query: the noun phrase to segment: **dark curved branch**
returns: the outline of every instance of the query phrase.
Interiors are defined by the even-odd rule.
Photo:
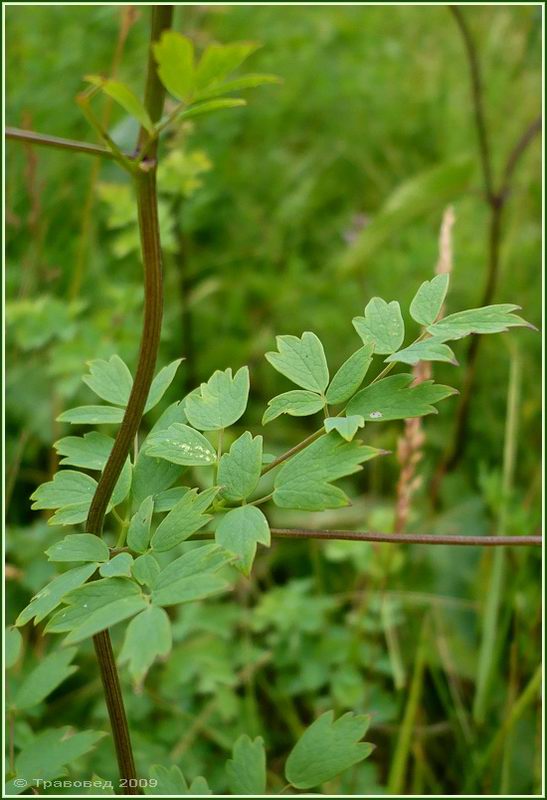
[[[470,76],[475,122],[479,146],[485,194],[490,202],[494,196],[490,145],[487,126],[485,119],[483,85],[477,48],[464,16],[459,6],[450,4],[449,8],[460,30],[466,51]]]
[[[142,256],[144,271],[144,319],[136,374],[123,420],[92,500],[85,528],[90,533],[101,536],[105,516],[113,491],[138,430],[153,377],[159,346],[163,306],[162,265],[157,206],[155,149],[154,160],[143,162],[135,177]],[[140,789],[130,784],[137,777],[122,694],[109,634],[106,630],[92,637],[101,673],[121,778],[126,779],[126,794],[140,794]],[[147,78],[146,101],[147,109],[153,122],[160,118],[164,100],[164,89],[155,74],[155,64],[149,61],[149,68],[155,75]],[[173,6],[153,6],[152,13],[151,42],[155,41],[164,29],[171,25]],[[139,147],[144,139],[142,129],[139,135]]]
[[[500,188],[497,194],[501,203],[505,202],[509,194],[513,175],[520,160],[536,136],[542,132],[542,117],[540,114],[526,129],[520,137],[511,151],[508,157],[503,173]]]

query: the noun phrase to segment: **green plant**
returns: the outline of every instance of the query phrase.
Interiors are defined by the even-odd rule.
[[[143,106],[121,85],[92,77],[93,90],[80,100],[95,125],[88,99],[99,88],[119,102],[142,123],[138,156],[123,154],[99,126],[110,155],[136,178],[145,269],[148,276],[144,343],[135,380],[119,357],[93,362],[85,383],[108,404],[65,411],[59,420],[76,424],[123,423],[116,441],[100,432],[61,439],[56,445],[65,465],[101,472],[99,484],[86,473],[64,470],[34,493],[35,507],[56,510],[51,522],[66,525],[85,523],[85,533],[72,534],[48,549],[50,561],[84,563],[55,578],[21,614],[17,624],[40,620],[55,610],[46,630],[67,634],[67,644],[77,644],[94,635],[101,663],[112,671],[112,654],[104,631],[116,622],[131,619],[121,656],[136,680],[142,681],[154,660],[170,649],[170,620],[164,608],[216,594],[229,586],[230,565],[249,575],[258,544],[269,545],[272,530],[259,506],[271,501],[279,507],[313,511],[347,505],[347,495],[333,482],[357,471],[362,463],[383,453],[354,439],[366,424],[426,415],[454,390],[428,382],[412,388],[410,374],[387,375],[397,363],[414,364],[421,360],[454,362],[454,355],[446,342],[475,333],[493,333],[526,323],[507,305],[461,312],[436,321],[449,283],[442,275],[421,287],[411,305],[411,317],[426,329],[418,339],[403,349],[404,325],[399,305],[374,298],[354,324],[363,344],[340,368],[331,380],[322,344],[313,333],[278,337],[278,350],[266,356],[274,367],[301,388],[273,397],[264,415],[264,425],[283,414],[299,416],[324,412],[325,420],[317,432],[278,458],[264,457],[262,438],[245,432],[223,449],[223,432],[241,419],[247,404],[250,377],[247,368],[217,373],[181,401],[168,408],[130,460],[127,456],[142,416],[160,401],[179,365],[175,361],[152,380],[160,321],[158,227],[154,180],[157,135],[178,119],[234,105],[234,101],[212,101],[198,92],[198,106],[180,104],[156,127],[158,85],[147,92],[149,102]],[[335,724],[329,712],[310,727],[287,761],[287,779],[298,788],[311,788],[369,754],[369,748],[354,743],[365,734],[366,720],[345,716]],[[156,49],[162,81],[180,100],[189,93],[189,45],[184,38],[165,33]],[[263,752],[260,743],[245,739],[237,741],[228,771],[233,793],[264,786]],[[115,679],[106,685],[125,788],[137,791],[127,729],[123,723],[121,697]],[[160,791],[186,792],[184,777],[176,770],[155,769]],[[387,355],[385,367],[364,389],[360,388],[376,355]],[[215,538],[216,544],[199,545],[170,560],[191,536]],[[217,51],[209,60],[233,63],[236,56]],[[109,514],[104,540],[99,540],[105,514]],[[335,763],[327,770],[321,746]],[[209,522],[216,529],[211,533],[199,533]],[[187,791],[197,794],[204,786],[192,784]],[[321,767],[309,773],[313,755]],[[281,465],[272,487],[270,472]],[[351,757],[336,760],[338,749]],[[171,70],[172,59],[183,68]],[[254,75],[247,85],[260,82]]]

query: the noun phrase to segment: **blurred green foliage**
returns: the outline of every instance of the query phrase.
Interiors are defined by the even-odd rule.
[[[160,212],[165,252],[166,303],[161,362],[187,357],[167,399],[180,398],[215,369],[251,365],[250,419],[258,424],[269,398],[288,387],[262,357],[277,335],[315,330],[339,366],[359,342],[349,322],[375,293],[407,307],[418,284],[433,275],[441,216],[448,202],[455,206],[454,267],[448,311],[478,305],[486,275],[487,225],[463,44],[444,6],[202,6],[178,7],[176,25],[201,48],[211,41],[258,40],[263,46],[249,62],[253,70],[281,75],[282,85],[260,88],[247,108],[231,110],[188,124],[164,146],[160,176]],[[227,788],[221,766],[239,733],[264,736],[269,755],[271,791],[282,789],[281,765],[295,739],[312,719],[327,709],[373,714],[369,739],[378,745],[373,757],[324,787],[328,793],[386,793],[408,700],[423,617],[427,618],[426,663],[401,790],[423,793],[539,792],[540,773],[539,717],[529,704],[487,764],[480,759],[535,671],[540,653],[540,558],[526,549],[510,552],[485,721],[472,718],[482,610],[489,588],[491,556],[478,551],[293,541],[260,553],[253,579],[242,579],[232,600],[188,606],[175,622],[175,647],[167,664],[154,667],[144,686],[125,688],[141,775],[154,763],[178,763],[188,781],[203,773],[217,792]],[[60,535],[30,513],[29,495],[57,468],[51,443],[67,432],[55,419],[65,409],[91,398],[80,378],[86,360],[120,354],[133,369],[137,354],[142,296],[138,240],[130,187],[113,163],[96,168],[90,158],[8,144],[6,202],[7,375],[8,623],[54,571],[41,555]],[[414,500],[408,530],[477,534],[495,531],[503,512],[506,533],[534,533],[540,522],[540,335],[525,331],[507,335],[522,364],[513,489],[507,498],[501,491],[510,349],[499,336],[483,341],[465,458],[443,483],[440,510],[433,512],[428,501],[428,481],[450,437],[456,400],[448,400],[442,415],[426,420],[422,483]],[[86,73],[109,74],[123,16],[129,6],[37,6],[7,8],[7,124],[74,138],[93,138],[73,99]],[[540,108],[541,63],[539,6],[495,6],[464,8],[479,47],[494,165],[498,175],[511,148]],[[536,142],[520,163],[503,222],[501,278],[495,301],[518,303],[531,323],[541,323],[541,208],[540,153]],[[85,644],[74,673],[44,702],[14,720],[15,740],[20,747],[45,727],[73,723],[76,708],[80,729],[107,725],[91,648]],[[392,530],[397,460],[380,459],[350,484],[355,498],[352,508],[319,514],[274,513],[273,523]],[[138,93],[142,91],[147,41],[147,8],[136,7],[117,73]],[[55,643],[25,628],[23,650],[10,679],[12,692]],[[311,431],[305,419],[280,419],[270,451],[281,452]],[[111,742],[104,739],[81,773],[114,777]],[[112,109],[110,131],[120,146],[133,148],[136,128],[120,111]],[[367,428],[367,444],[394,449],[402,427],[396,423]],[[435,380],[461,386],[464,370],[436,363]],[[456,356],[463,360],[465,346],[455,343]],[[115,648],[121,645],[121,631],[114,629]]]

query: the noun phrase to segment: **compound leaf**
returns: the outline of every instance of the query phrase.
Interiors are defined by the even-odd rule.
[[[383,379],[364,388],[354,396],[348,405],[347,414],[358,414],[364,417],[366,421],[382,422],[388,420],[403,419],[422,416],[432,413],[437,413],[434,404],[456,393],[456,389],[435,383],[430,380],[411,386],[414,376],[410,374],[398,374]]]
[[[119,658],[121,664],[127,663],[130,675],[134,681],[141,683],[157,657],[166,657],[171,650],[172,640],[170,619],[164,609],[156,606],[150,606],[131,620],[127,629],[122,649]]]
[[[374,342],[369,342],[350,356],[342,365],[333,378],[327,390],[326,395],[327,403],[336,405],[345,402],[358,390],[364,379],[371,363],[374,349]]]
[[[269,352],[264,356],[274,368],[294,383],[303,388],[318,393],[323,393],[329,383],[329,371],[322,343],[313,332],[304,332],[300,338],[292,335],[277,336],[276,341],[278,352]]]
[[[189,119],[219,110],[245,106],[247,103],[244,99],[228,98],[218,98],[220,99],[211,100],[193,105],[186,110],[182,111],[178,117],[179,120],[185,120]]]
[[[63,562],[77,561],[84,562],[104,562],[109,560],[109,549],[103,540],[98,536],[91,534],[84,533],[82,534],[70,534],[60,541],[52,545],[45,553],[50,561]]]
[[[256,553],[258,543],[270,547],[271,537],[268,522],[262,511],[258,507],[246,505],[229,511],[221,520],[216,530],[215,536],[216,540],[223,548],[237,557],[234,564],[244,575],[249,576]]]
[[[249,390],[249,371],[247,367],[241,367],[233,377],[230,367],[224,371],[216,370],[207,383],[202,383],[199,389],[193,391],[186,399],[185,411],[190,424],[200,430],[218,430],[228,427],[236,422],[243,414],[247,405]]]
[[[92,636],[99,632],[133,616],[148,606],[147,601],[141,594],[117,599],[91,612],[79,626],[72,629],[65,640],[65,644],[74,644]]]
[[[335,431],[322,436],[284,464],[275,479],[273,501],[280,507],[304,510],[320,510],[345,506],[349,504],[349,499],[341,489],[332,485],[333,481],[358,471],[362,463],[384,452],[364,445],[357,441],[345,442]]]
[[[350,711],[334,721],[334,711],[327,711],[311,724],[298,741],[288,757],[285,768],[286,779],[297,789],[309,789],[332,779],[347,769],[368,757],[374,748],[371,744],[361,741],[369,726],[370,717],[365,715],[355,715]]]
[[[365,307],[364,317],[354,317],[353,326],[366,345],[371,341],[374,343],[374,351],[378,354],[390,354],[398,350],[404,339],[405,330],[399,303],[395,301],[388,303],[380,297],[373,297]]]
[[[411,303],[410,308],[410,313],[413,319],[424,326],[431,325],[439,315],[447,293],[449,282],[449,276],[447,272],[436,276],[432,280],[423,282],[418,290]]]
[[[219,487],[213,487],[198,494],[197,488],[187,492],[161,522],[152,536],[151,544],[153,549],[159,552],[169,550],[187,539],[195,532],[204,526],[212,517],[204,512],[208,509],[219,491]]]
[[[265,412],[262,419],[263,426],[283,414],[288,414],[292,416],[304,416],[316,413],[324,407],[325,403],[325,399],[314,392],[305,390],[293,390],[277,396],[268,401],[268,407]]]
[[[232,758],[226,762],[226,770],[230,792],[234,795],[264,795],[266,790],[266,761],[263,738],[257,737],[252,741],[249,736],[244,734],[239,737],[234,744],[232,752]]]
[[[262,466],[262,459],[263,441],[261,436],[253,437],[250,432],[246,430],[231,446],[229,452],[224,454],[219,461],[217,480],[221,488],[221,496],[230,501],[246,500],[255,489],[260,478]]]

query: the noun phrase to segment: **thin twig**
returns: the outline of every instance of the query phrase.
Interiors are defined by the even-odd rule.
[[[30,144],[65,150],[103,157],[109,159],[115,159],[114,153],[109,149],[100,145],[38,133],[37,132],[24,130],[12,127],[6,127],[5,132],[6,138]]]
[[[271,535],[275,538],[313,539],[324,540],[341,540],[382,543],[463,546],[501,547],[506,546],[542,546],[543,537],[539,535],[506,536],[498,535],[453,535],[431,534],[387,534],[376,532],[364,531],[312,529],[298,528],[271,528]],[[193,535],[192,540],[210,539],[215,537],[213,532],[203,531]]]

